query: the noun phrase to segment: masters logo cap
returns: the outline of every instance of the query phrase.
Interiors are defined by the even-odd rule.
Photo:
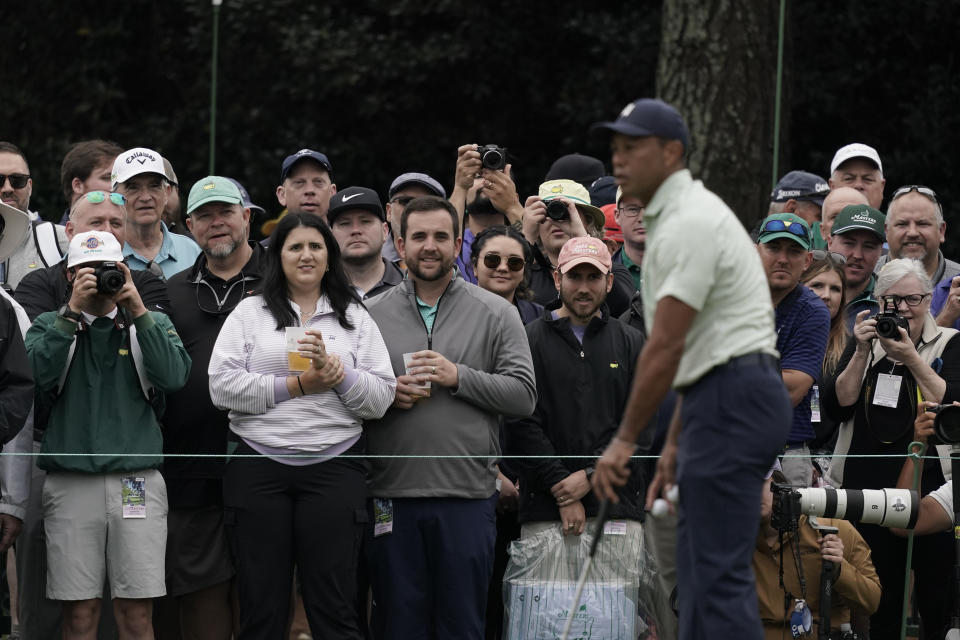
[[[577,182],[567,179],[559,179],[545,182],[540,185],[538,195],[545,202],[561,197],[573,202],[579,211],[587,215],[593,226],[598,232],[603,232],[605,225],[605,217],[602,211],[591,204],[589,192],[584,186]]]
[[[88,263],[109,261],[116,262],[123,261],[122,247],[114,236],[110,232],[94,231],[77,233],[71,240],[68,251],[67,262],[67,267],[70,268]]]
[[[882,241],[885,237],[885,215],[878,210],[867,205],[859,204],[845,206],[837,215],[834,221],[831,234],[838,235],[856,230],[865,230],[876,234]]]
[[[208,176],[196,182],[191,188],[189,193],[186,214],[188,216],[199,207],[211,202],[221,202],[231,204],[243,204],[243,197],[236,184],[226,177],[216,176]]]
[[[566,273],[574,267],[580,264],[591,264],[604,273],[610,273],[612,266],[612,261],[610,253],[603,241],[592,237],[575,237],[567,241],[561,249],[558,260],[558,268],[561,273]]]
[[[156,174],[169,181],[170,179],[166,172],[162,156],[155,151],[147,148],[134,148],[123,152],[115,160],[111,176],[111,189],[115,191],[118,185],[137,175],[148,173]]]

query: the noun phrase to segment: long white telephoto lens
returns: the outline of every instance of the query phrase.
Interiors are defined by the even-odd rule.
[[[801,494],[800,507],[802,513],[819,517],[842,519],[887,527],[911,529],[915,526],[918,515],[919,500],[916,491],[904,489],[849,490],[818,488],[802,488],[795,490]]]

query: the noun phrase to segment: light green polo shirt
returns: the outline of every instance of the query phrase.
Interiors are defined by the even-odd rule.
[[[647,235],[642,288],[646,325],[652,332],[657,302],[666,297],[673,297],[698,311],[686,338],[684,351],[673,383],[674,387],[688,387],[713,368],[739,356],[754,352],[762,352],[777,356],[774,311],[766,278],[757,249],[739,220],[720,198],[705,188],[701,182],[693,180],[689,170],[683,169],[671,175],[662,183],[645,209],[644,220]]]

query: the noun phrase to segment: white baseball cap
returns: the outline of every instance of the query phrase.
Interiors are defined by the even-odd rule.
[[[874,148],[862,143],[853,143],[840,148],[835,154],[831,164],[830,173],[833,174],[841,164],[852,158],[864,158],[873,162],[882,173],[882,165],[878,153]]]
[[[163,157],[156,151],[146,148],[134,148],[123,152],[115,159],[111,176],[111,189],[116,190],[117,186],[135,176],[145,173],[152,173],[160,175],[169,181],[170,177],[166,173]]]
[[[110,232],[93,231],[76,234],[71,240],[68,251],[67,268],[92,262],[103,262],[107,261],[118,262],[123,261],[122,247],[116,239]]]

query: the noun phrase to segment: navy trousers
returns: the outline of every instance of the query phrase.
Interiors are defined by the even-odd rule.
[[[679,443],[677,476],[680,494],[678,526],[677,568],[680,615],[679,632],[681,640],[705,640],[719,637],[754,640],[763,638],[751,561],[760,518],[761,494],[764,477],[787,438],[791,417],[790,401],[773,357],[768,364],[760,364],[757,358],[748,356],[713,369],[683,393],[682,430]]]
[[[393,499],[393,531],[373,538],[373,525],[368,526],[367,551],[374,600],[372,626],[377,640],[431,640],[435,639],[482,640],[484,636],[486,601],[492,571],[496,533],[495,514],[497,494],[485,499],[429,498]],[[374,521],[372,504],[369,521]]]

